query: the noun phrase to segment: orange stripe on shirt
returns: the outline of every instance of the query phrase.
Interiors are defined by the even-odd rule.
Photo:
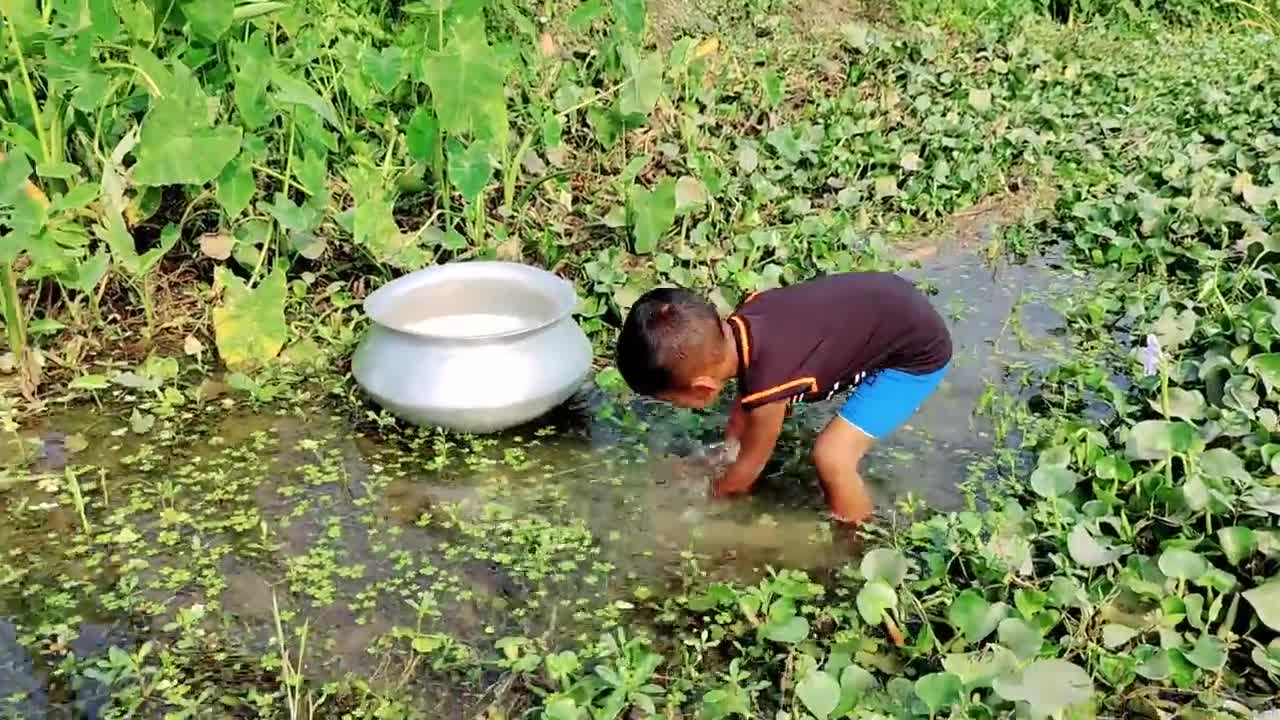
[[[742,349],[742,359],[744,367],[749,367],[750,363],[750,344],[745,323],[741,318],[732,315],[729,319],[737,329]]]
[[[747,396],[742,398],[741,402],[746,403],[750,403],[777,393],[803,386],[808,386],[810,392],[816,392],[818,385],[815,377],[806,377],[790,381],[756,393]]]

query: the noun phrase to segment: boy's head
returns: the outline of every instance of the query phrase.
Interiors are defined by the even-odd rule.
[[[722,369],[726,362],[727,343],[721,320],[713,305],[685,289],[659,288],[645,293],[630,310],[618,341],[616,363],[624,379],[634,392],[661,399],[681,407],[702,408],[714,401],[724,384]]]

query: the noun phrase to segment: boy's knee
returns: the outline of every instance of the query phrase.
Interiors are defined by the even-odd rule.
[[[812,451],[812,461],[820,471],[836,469],[847,463],[856,461],[851,448],[844,447],[834,441],[829,435],[821,434],[815,441]]]

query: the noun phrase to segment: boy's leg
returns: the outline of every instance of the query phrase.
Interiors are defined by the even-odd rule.
[[[874,443],[874,439],[856,427],[840,418],[832,420],[819,435],[814,445],[813,458],[833,516],[839,521],[856,524],[866,521],[873,513],[873,503],[859,472],[859,465],[862,458]]]
[[[916,375],[896,370],[884,370],[869,378],[856,388],[837,416],[819,436],[815,444],[814,457],[833,513],[838,519],[855,523],[865,521],[872,513],[872,502],[858,471],[860,461],[876,440],[886,437],[905,423],[937,388],[948,370],[948,365],[932,373]]]

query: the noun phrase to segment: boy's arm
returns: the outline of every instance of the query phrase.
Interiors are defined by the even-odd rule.
[[[771,456],[786,416],[787,406],[786,402],[775,402],[749,411],[741,410],[741,403],[735,403],[735,409],[742,413],[742,430],[738,437],[741,446],[736,459],[727,470],[724,476],[716,482],[713,492],[717,497],[746,492],[753,486]],[[732,434],[733,418],[731,414],[729,434]]]
[[[746,426],[747,417],[746,412],[740,400],[735,400],[732,405],[726,428],[726,441],[737,443],[740,447]]]

